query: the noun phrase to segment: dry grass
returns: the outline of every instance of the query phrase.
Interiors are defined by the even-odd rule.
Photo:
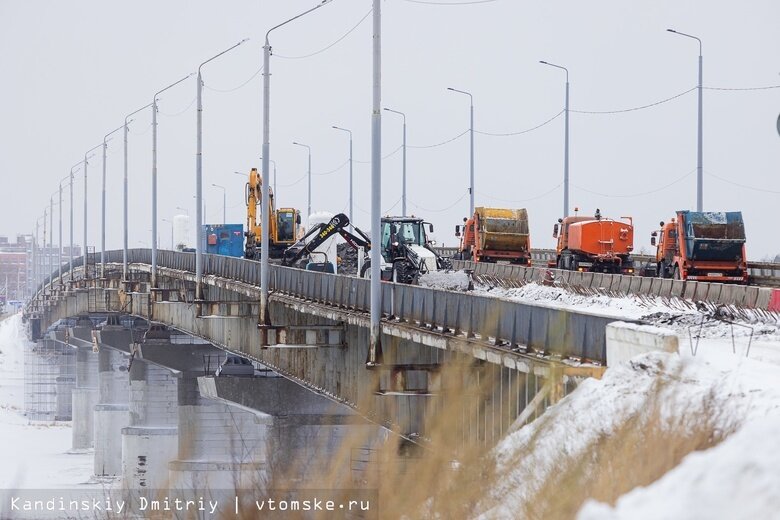
[[[614,505],[618,498],[636,487],[649,485],[678,465],[685,456],[692,452],[711,448],[726,438],[737,427],[722,416],[718,403],[711,393],[706,395],[700,403],[691,403],[689,409],[671,418],[662,413],[665,383],[658,379],[647,399],[646,406],[623,423],[611,434],[598,437],[576,456],[571,457],[560,466],[561,471],[550,474],[523,505],[521,517],[530,519],[563,520],[574,518],[586,500],[591,499]]]

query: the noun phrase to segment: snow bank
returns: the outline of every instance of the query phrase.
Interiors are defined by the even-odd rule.
[[[436,271],[423,274],[419,279],[419,285],[425,287],[448,290],[455,291],[468,291],[470,283],[470,277],[463,271]]]
[[[706,451],[692,453],[676,468],[648,487],[636,489],[621,497],[614,508],[594,501],[586,502],[577,518],[583,520],[651,520],[677,518],[722,518],[731,520],[769,518],[777,517],[780,507],[780,416],[775,414],[749,423],[719,445]]]

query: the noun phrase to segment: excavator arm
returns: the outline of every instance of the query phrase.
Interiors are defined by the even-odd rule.
[[[354,228],[358,235],[351,233],[345,229],[349,224],[349,219],[345,214],[339,213],[332,218],[327,224],[320,224],[312,228],[299,240],[285,251],[282,262],[283,265],[288,266],[293,265],[304,256],[309,255],[314,251],[322,244],[337,233],[341,235],[348,244],[353,248],[364,247],[367,251],[370,250],[370,240],[368,236],[358,228]]]

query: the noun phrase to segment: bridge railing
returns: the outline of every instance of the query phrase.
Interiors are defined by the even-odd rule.
[[[557,308],[540,304],[528,304],[473,294],[383,282],[382,307],[383,314],[396,320],[425,327],[434,332],[462,334],[508,348],[527,346],[534,350],[558,356],[583,358],[599,361],[605,361],[605,328],[614,318],[586,312]],[[370,309],[370,280],[347,276],[329,274],[271,265],[269,276],[269,289],[275,292],[334,307],[368,313]],[[225,256],[203,254],[203,274],[216,276],[257,286],[260,282],[260,262]],[[195,272],[195,253],[158,251],[158,267],[189,273]],[[151,249],[130,249],[128,253],[128,263],[151,264]],[[106,251],[106,262],[115,264],[123,261],[122,250]],[[83,262],[78,258],[73,267],[80,267]]]

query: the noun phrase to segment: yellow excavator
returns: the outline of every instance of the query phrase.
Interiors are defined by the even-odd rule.
[[[273,191],[269,185],[269,201],[270,211],[266,213],[271,216],[269,224],[269,254],[271,258],[281,258],[285,250],[298,240],[300,234],[299,230],[301,219],[299,210],[292,208],[282,208],[275,210]],[[258,210],[261,206],[262,192],[262,177],[255,167],[249,173],[249,179],[246,185],[247,225],[245,248],[245,258],[259,260],[261,252],[261,234],[262,224],[258,222]]]

